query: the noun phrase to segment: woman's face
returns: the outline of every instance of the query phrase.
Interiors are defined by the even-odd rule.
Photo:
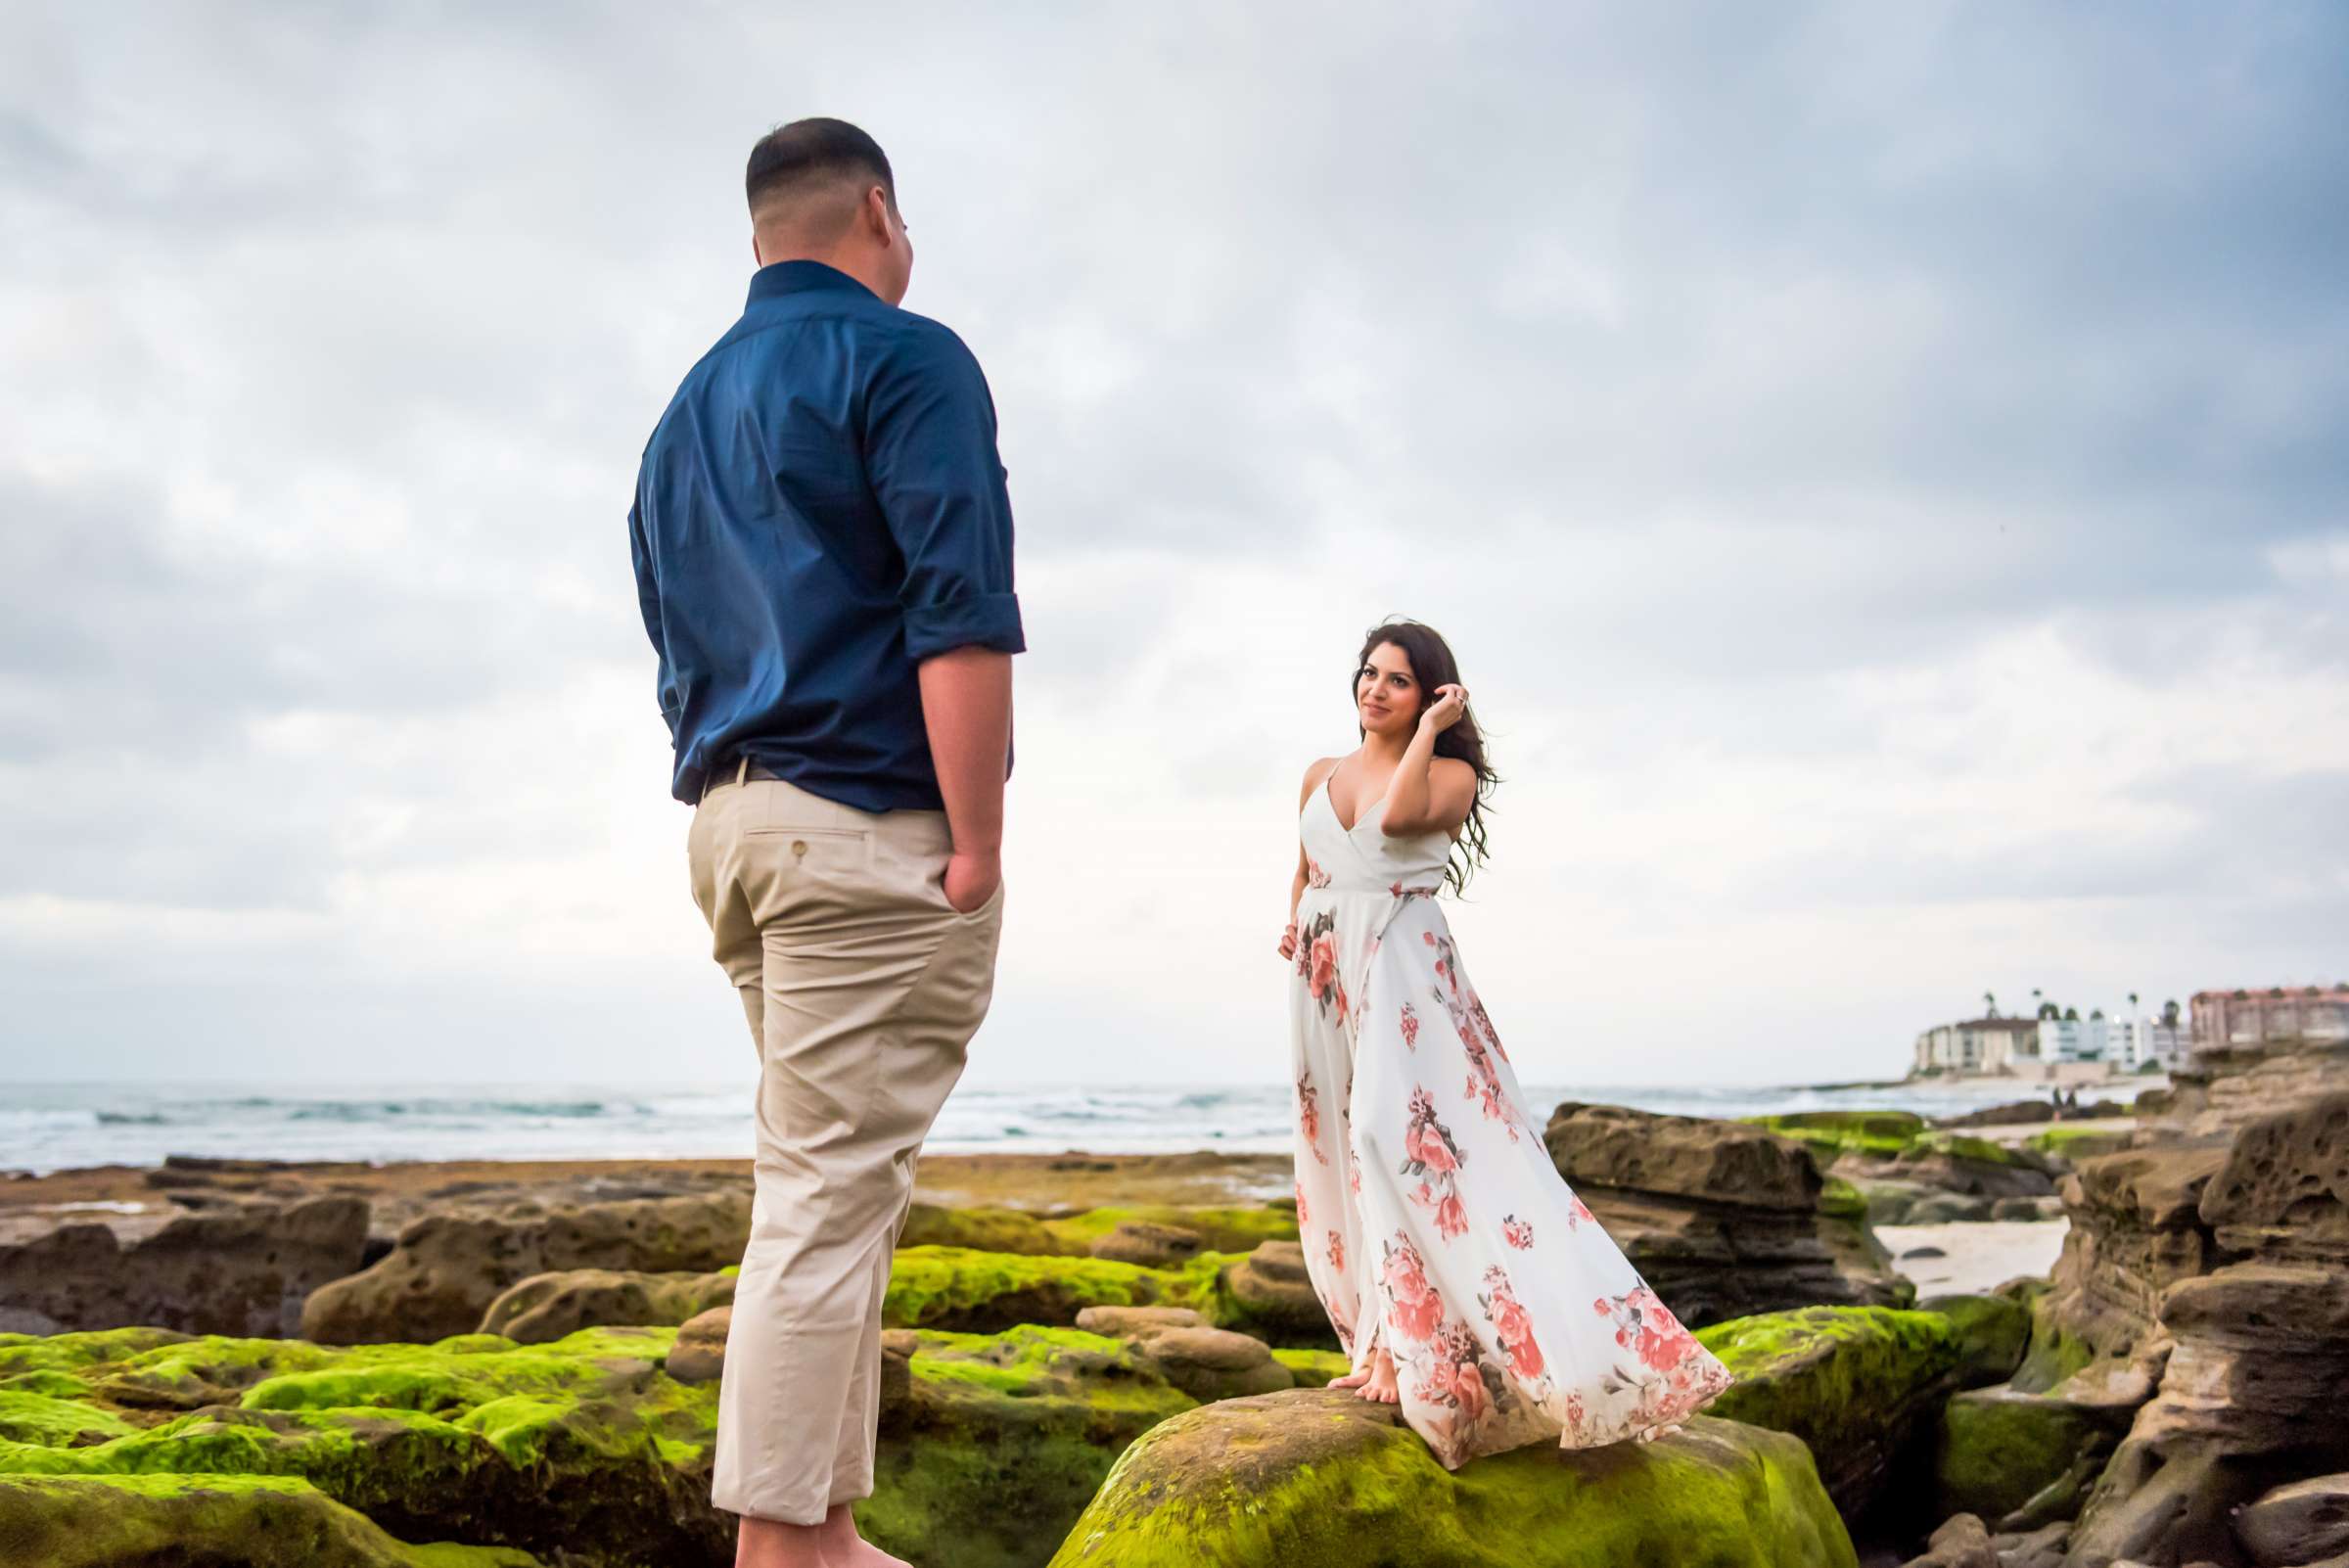
[[[1356,678],[1359,724],[1367,733],[1392,734],[1414,726],[1425,700],[1405,649],[1393,643],[1381,643],[1373,647]]]

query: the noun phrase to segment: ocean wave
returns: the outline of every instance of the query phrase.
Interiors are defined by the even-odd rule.
[[[296,1103],[285,1119],[298,1122],[312,1121],[362,1123],[393,1118],[485,1118],[592,1119],[614,1114],[614,1106],[603,1100],[557,1101],[437,1099],[380,1099]],[[622,1108],[625,1114],[645,1114],[645,1107],[630,1102]]]

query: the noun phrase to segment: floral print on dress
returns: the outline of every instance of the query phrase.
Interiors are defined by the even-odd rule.
[[[1295,1135],[1299,1232],[1312,1284],[1355,1368],[1367,1369],[1382,1350],[1395,1360],[1400,1414],[1449,1468],[1485,1453],[1543,1440],[1580,1448],[1615,1443],[1685,1417],[1733,1382],[1729,1373],[1670,1313],[1542,1152],[1538,1123],[1458,951],[1437,888],[1452,846],[1444,833],[1389,838],[1374,821],[1348,835],[1322,791],[1309,801],[1301,823],[1310,880],[1295,911],[1301,941],[1288,990],[1292,1065],[1300,1092]]]
[[[1501,1124],[1510,1142],[1519,1139],[1517,1121],[1488,1046],[1498,1038],[1491,1033],[1489,1020],[1480,1028],[1478,1018],[1483,1008],[1460,984],[1458,960],[1450,937],[1437,938],[1431,931],[1427,943],[1438,950],[1435,968],[1440,983],[1432,992],[1447,1011],[1461,1041],[1468,1069],[1464,1097],[1479,1102],[1486,1118]]]
[[[1469,1222],[1456,1187],[1462,1158],[1451,1131],[1437,1117],[1433,1098],[1423,1086],[1413,1090],[1404,1141],[1405,1158],[1398,1174],[1422,1178],[1411,1194],[1412,1201],[1431,1211],[1437,1236],[1448,1242],[1466,1233]]]
[[[1440,1456],[1465,1455],[1476,1433],[1494,1415],[1507,1413],[1517,1403],[1513,1388],[1465,1322],[1448,1323],[1408,1364],[1408,1385],[1414,1399],[1434,1411],[1435,1432],[1428,1439]],[[1446,1462],[1457,1464],[1459,1457],[1447,1457]]]
[[[1405,1232],[1399,1230],[1393,1242],[1385,1243],[1381,1273],[1388,1297],[1387,1323],[1404,1340],[1425,1342],[1433,1336],[1443,1320],[1443,1303],[1427,1277],[1424,1260]]]
[[[1333,1009],[1337,1020],[1343,1024],[1348,1014],[1348,1002],[1339,969],[1338,941],[1333,914],[1323,912],[1315,917],[1306,929],[1299,950],[1299,972],[1305,976],[1310,995],[1326,1015]]]
[[[1515,1297],[1505,1270],[1497,1265],[1487,1268],[1483,1277],[1485,1289],[1478,1297],[1488,1322],[1493,1325],[1495,1336],[1507,1359],[1509,1370],[1521,1380],[1545,1382],[1545,1362],[1535,1339],[1531,1316]]]
[[[1310,1073],[1299,1078],[1297,1084],[1299,1128],[1307,1146],[1311,1148],[1316,1161],[1324,1165],[1328,1164],[1326,1155],[1321,1151],[1317,1087],[1312,1083]],[[1301,1200],[1301,1216],[1304,1210]]]

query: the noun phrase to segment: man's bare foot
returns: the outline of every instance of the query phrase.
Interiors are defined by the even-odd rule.
[[[824,1535],[822,1568],[913,1568],[910,1564],[863,1541],[858,1533],[850,1504],[836,1504],[829,1512],[821,1528]]]
[[[1388,1404],[1400,1404],[1400,1395],[1395,1364],[1391,1356],[1382,1350],[1376,1354],[1368,1374],[1358,1390],[1358,1397],[1366,1401]]]

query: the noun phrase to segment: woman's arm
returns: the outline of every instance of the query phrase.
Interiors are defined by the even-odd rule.
[[[1438,688],[1438,700],[1427,709],[1389,786],[1380,829],[1388,837],[1412,836],[1438,830],[1452,833],[1465,821],[1475,799],[1477,777],[1474,768],[1463,760],[1434,757],[1436,738],[1459,718],[1465,708],[1459,687],[1448,685]]]
[[[1300,839],[1297,864],[1293,875],[1288,905],[1289,918],[1278,947],[1278,954],[1284,959],[1294,959],[1297,946],[1296,909],[1309,881],[1309,857]],[[1335,760],[1323,759],[1309,766],[1301,790],[1299,805],[1300,816],[1310,802],[1313,794],[1335,764]]]

